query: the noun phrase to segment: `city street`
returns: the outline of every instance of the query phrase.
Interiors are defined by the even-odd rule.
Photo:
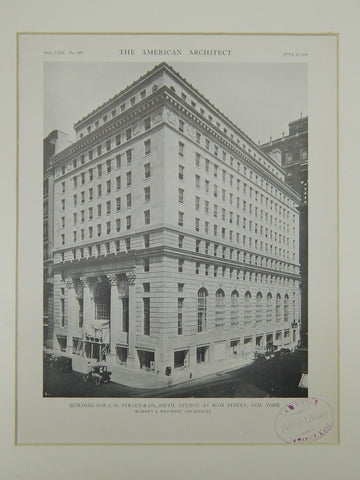
[[[296,397],[307,396],[307,391],[297,388],[303,371],[307,371],[307,351],[299,351],[269,360],[257,361],[248,366],[238,369],[211,375],[200,379],[191,380],[175,386],[149,390],[133,388],[111,382],[97,386],[93,383],[83,381],[82,375],[76,372],[63,373],[44,363],[44,397],[94,397],[123,398],[134,397],[183,398],[187,397],[206,398],[230,398],[234,397],[243,398],[280,397]]]

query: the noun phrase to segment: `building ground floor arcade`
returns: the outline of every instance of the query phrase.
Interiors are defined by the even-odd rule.
[[[56,354],[67,355],[73,357],[73,365],[86,364],[99,361],[107,363],[112,370],[153,375],[175,381],[187,378],[196,378],[214,371],[219,371],[249,363],[254,359],[257,352],[275,351],[284,348],[294,350],[300,342],[300,297],[298,280],[274,279],[246,275],[241,272],[234,278],[210,278],[200,274],[194,275],[190,260],[182,265],[183,272],[179,272],[177,257],[151,257],[150,262],[141,260],[93,265],[79,262],[67,270],[54,270],[54,350]]]

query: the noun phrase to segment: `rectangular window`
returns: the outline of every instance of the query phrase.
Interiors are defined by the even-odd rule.
[[[145,130],[149,130],[151,125],[151,121],[149,116],[148,119],[147,117],[144,121],[144,128]]]
[[[198,253],[200,252],[200,248],[201,240],[197,239],[196,242],[196,252]]]
[[[180,188],[178,188],[178,201],[179,203],[183,203],[184,199],[184,190]]]
[[[149,264],[149,260],[144,260],[144,272],[149,272],[150,269]]]
[[[117,218],[115,224],[116,222],[116,232],[119,232],[121,228],[121,222],[120,218]]]
[[[89,220],[91,220],[93,217],[93,207],[89,207],[88,216],[89,216]]]
[[[121,199],[122,198],[118,197],[116,199],[116,211],[120,211],[121,209]]]
[[[85,193],[83,190],[81,193],[81,203],[84,203],[85,201]]]
[[[121,187],[121,177],[120,175],[116,177],[116,188],[118,191]]]
[[[197,196],[195,198],[195,208],[196,210],[200,210],[200,198],[201,197]]]
[[[209,232],[209,222],[207,221],[205,221],[205,234],[208,234]]]
[[[179,211],[178,214],[178,224],[179,226],[183,226],[184,220],[184,213]]]
[[[126,173],[126,176],[127,186],[130,186],[132,182],[132,175],[131,171],[130,171]]]
[[[101,224],[98,224],[97,227],[97,235],[100,236],[101,236]]]
[[[178,298],[178,335],[182,335],[183,331],[183,308],[184,298]]]
[[[75,213],[77,212],[73,213],[73,222],[75,226],[77,222],[77,213]]]
[[[109,214],[111,213],[111,203],[112,202],[108,201],[106,203],[106,213]]]
[[[107,222],[106,224],[106,228],[107,234],[110,234],[111,230],[111,222]]]
[[[184,132],[184,124],[183,120],[179,119],[179,123],[178,127],[180,132]]]
[[[119,133],[117,136],[116,134],[115,140],[116,146],[119,146],[121,143],[121,136]]]
[[[148,210],[144,212],[144,221],[145,225],[146,225],[150,224],[150,210]]]
[[[144,141],[144,151],[145,155],[146,155],[150,154],[151,150],[151,143],[149,138],[148,140]]]
[[[149,178],[151,174],[151,172],[150,163],[146,163],[144,166],[144,176],[145,178]]]
[[[83,210],[79,213],[81,213],[81,221],[83,224],[85,217],[84,219],[85,215],[85,211]]]
[[[106,189],[107,193],[110,193],[111,191],[111,182],[109,179],[106,183]]]
[[[198,132],[196,132],[196,143],[200,144],[201,138],[201,134]]]
[[[200,230],[200,220],[199,218],[195,218],[195,229],[198,233]]]
[[[88,229],[88,234],[90,239],[92,238],[93,234],[93,228],[91,225]]]
[[[143,297],[143,331],[144,335],[150,335],[150,299],[149,297],[145,297],[144,299]]]
[[[179,248],[183,248],[184,237],[183,235],[179,235],[178,244]]]
[[[126,206],[127,208],[131,208],[131,193],[130,193],[126,195]]]
[[[97,216],[100,217],[101,217],[101,204],[98,204],[97,207]]]
[[[131,128],[128,128],[126,131],[126,140],[130,140],[132,136],[132,132]]]
[[[100,197],[102,193],[102,186],[103,185],[99,184],[97,186],[97,191],[98,197]]]
[[[200,166],[200,159],[201,157],[199,153],[196,153],[196,158],[195,156],[196,162],[196,167],[199,168]]]
[[[178,263],[178,272],[180,273],[184,272],[183,271],[184,260],[180,260],[179,258]]]
[[[88,171],[89,177],[89,181],[92,181],[93,179],[93,170],[91,167]]]
[[[102,147],[103,146],[99,145],[97,147],[97,154],[98,156],[101,155],[102,151]]]
[[[92,200],[93,198],[93,188],[90,188],[89,191],[89,200]]]
[[[73,178],[73,184],[74,190],[77,186],[77,178],[75,175]],[[64,192],[65,182],[62,182],[62,192]]]
[[[205,214],[208,215],[209,213],[209,201],[206,200],[205,203]]]
[[[97,166],[97,176],[100,177],[102,176],[102,166],[101,164]]]
[[[115,242],[115,250],[117,253],[120,252],[120,242],[121,241],[117,240]]]
[[[132,149],[131,151],[130,149],[126,151],[126,156],[127,164],[131,164],[132,160]]]
[[[140,98],[143,99],[145,98],[146,94],[146,89],[145,89],[141,91],[140,94]]]
[[[110,159],[109,158],[106,162],[106,165],[107,173],[110,173],[111,171],[112,164],[112,160]]]
[[[85,163],[85,156],[83,153],[80,157],[81,166],[82,165]]]
[[[131,216],[127,216],[126,219],[126,227],[128,230],[131,229]]]
[[[209,193],[209,181],[207,180],[205,180],[205,192],[208,193]]]
[[[184,144],[181,142],[179,142],[178,148],[178,152],[180,156],[183,156],[184,154]]]
[[[116,156],[116,167],[117,169],[121,168],[121,155],[119,154],[117,155]]]
[[[178,178],[181,180],[185,179],[184,178],[184,167],[181,165],[179,165],[178,174]]]
[[[195,184],[196,188],[200,188],[200,177],[199,175],[195,175]]]
[[[107,140],[106,143],[106,149],[107,151],[111,150],[111,140]]]
[[[144,200],[145,202],[149,202],[151,197],[150,196],[150,186],[148,186],[144,188]]]
[[[93,158],[93,150],[91,150],[88,152],[88,156],[89,160],[92,160]],[[82,161],[82,158],[81,159]]]
[[[143,239],[144,237],[144,246],[145,248],[149,248],[150,246],[150,235],[148,234],[144,234]]]

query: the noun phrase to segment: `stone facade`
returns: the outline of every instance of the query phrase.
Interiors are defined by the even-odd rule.
[[[142,371],[161,376],[175,376],[178,371],[201,372],[201,365],[212,365],[221,371],[225,360],[252,360],[256,351],[285,348],[295,349],[300,339],[300,302],[298,194],[286,184],[284,169],[265,154],[228,119],[167,64],[161,64],[75,124],[77,139],[73,145],[50,157],[45,172],[53,178],[54,219],[53,226],[54,317],[53,332],[54,350],[75,357],[93,358],[135,372]]]
[[[299,247],[300,251],[299,255],[302,281],[301,284],[301,323],[302,327],[301,336],[303,346],[307,346],[308,322],[308,117],[302,117],[289,123],[289,130],[288,134],[262,145],[264,152],[270,155],[278,155],[280,152],[280,162],[286,173],[286,182],[300,195],[301,199],[299,207],[300,215],[299,231],[300,239]]]

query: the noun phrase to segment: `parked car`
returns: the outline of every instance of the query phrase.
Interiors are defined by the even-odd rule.
[[[82,378],[84,382],[92,381],[98,386],[102,383],[109,383],[111,374],[111,372],[107,370],[107,366],[105,365],[92,365],[89,372],[84,374]]]
[[[67,373],[72,372],[72,359],[68,357],[62,356],[53,356],[49,361],[51,367],[55,368],[62,372]]]

